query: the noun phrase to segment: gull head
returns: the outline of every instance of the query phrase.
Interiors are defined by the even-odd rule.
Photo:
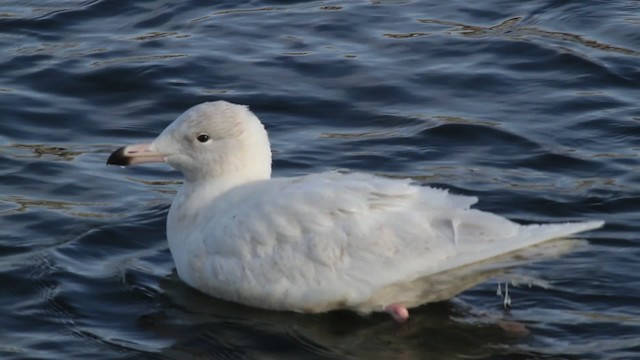
[[[206,181],[218,178],[235,179],[245,181],[261,180],[271,177],[271,153],[267,133],[259,119],[245,106],[222,101],[203,103],[190,108],[169,125],[156,139],[149,143],[125,146],[113,152],[107,161],[107,164],[124,166],[154,162],[165,162],[184,174],[186,182],[195,182]]]

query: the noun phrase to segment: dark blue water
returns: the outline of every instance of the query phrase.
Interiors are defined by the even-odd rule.
[[[249,1],[3,0],[0,4],[0,354],[3,359],[302,359],[631,359],[640,357],[640,5],[637,1],[356,1]],[[478,207],[524,222],[605,219],[607,227],[584,235],[590,245],[568,256],[527,266],[521,273],[549,282],[550,288],[512,288],[513,310],[504,313],[493,282],[484,283],[451,301],[417,308],[407,326],[399,327],[382,314],[364,318],[350,313],[304,315],[252,309],[207,298],[177,280],[163,230],[167,210],[181,179],[165,165],[124,169],[104,166],[108,154],[120,145],[150,140],[187,107],[216,98],[249,105],[265,123],[272,137],[275,176],[287,176],[340,168],[403,177],[482,198]],[[509,324],[525,327],[526,331],[509,331]]]

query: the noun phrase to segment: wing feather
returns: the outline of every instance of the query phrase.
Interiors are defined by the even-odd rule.
[[[209,256],[217,257],[215,268],[208,272],[213,276],[220,271],[225,272],[224,283],[209,284],[212,293],[233,300],[254,298],[263,307],[296,309],[304,304],[305,308],[327,306],[327,300],[341,294],[339,301],[345,304],[356,304],[366,298],[378,287],[416,275],[429,263],[435,266],[456,252],[450,227],[442,227],[440,223],[447,220],[445,214],[466,210],[477,199],[450,195],[444,190],[414,186],[407,180],[388,179],[365,174],[346,174],[331,172],[319,175],[277,179],[255,184],[243,190],[253,196],[234,195],[233,214],[220,209],[213,209],[217,219],[201,230],[203,245]],[[242,286],[241,293],[223,294],[243,282],[252,286]],[[271,299],[271,306],[265,305]]]
[[[191,285],[211,295],[257,307],[308,312],[317,312],[340,308],[350,308],[361,311],[371,311],[390,299],[389,289],[402,289],[407,284],[422,284],[424,278],[519,249],[551,238],[598,226],[602,223],[549,226],[521,226],[499,216],[470,208],[477,198],[449,194],[446,190],[417,186],[406,180],[389,179],[365,174],[346,174],[331,172],[293,178],[279,178],[244,185],[224,194],[203,211],[212,221],[199,223],[197,229],[192,229],[174,257],[181,277]],[[422,298],[401,299],[408,304],[421,303]],[[422,294],[427,289],[418,289],[407,294]]]

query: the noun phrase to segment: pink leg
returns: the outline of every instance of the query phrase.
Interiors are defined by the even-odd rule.
[[[506,321],[498,320],[497,323],[500,327],[510,334],[516,336],[525,336],[529,334],[530,333],[528,329],[522,324],[515,322]]]
[[[394,319],[396,321],[400,323],[407,321],[409,317],[409,313],[407,309],[407,308],[400,304],[395,303],[393,304],[387,305],[384,309],[384,311],[390,314]]]

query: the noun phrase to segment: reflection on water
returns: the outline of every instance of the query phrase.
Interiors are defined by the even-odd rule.
[[[600,50],[607,51],[618,52],[627,55],[636,56],[640,55],[640,52],[632,49],[599,42],[595,40],[588,39],[583,36],[566,32],[550,31],[531,26],[521,25],[523,17],[515,17],[507,19],[496,25],[488,27],[483,27],[436,19],[418,19],[418,22],[425,24],[435,24],[444,26],[458,28],[455,30],[446,32],[459,34],[465,36],[482,38],[483,37],[505,37],[516,40],[527,40],[532,37],[539,37],[546,38],[563,42],[569,42]],[[395,38],[412,37],[402,34],[384,34]],[[427,33],[419,33],[422,35]]]
[[[163,352],[179,357],[201,355],[212,356],[216,358],[224,353],[233,357],[259,356],[280,358],[293,353],[306,358],[341,357],[352,357],[366,359],[386,359],[399,357],[405,359],[450,358],[451,354],[449,347],[453,339],[456,344],[456,356],[487,356],[501,353],[500,345],[506,346],[515,342],[522,335],[508,330],[509,320],[498,310],[492,313],[479,312],[463,302],[459,301],[432,304],[413,310],[411,321],[401,325],[389,320],[388,316],[381,314],[364,317],[348,312],[334,312],[318,315],[309,315],[259,310],[211,298],[185,287],[175,275],[161,281],[161,288],[173,306],[172,314],[150,313],[142,319],[151,330],[172,338],[177,335],[178,341]]]
[[[97,67],[112,65],[120,63],[153,63],[159,60],[168,60],[188,56],[184,54],[164,54],[162,55],[136,56],[117,58],[112,58],[108,60],[102,61],[95,61],[91,63],[92,66]]]
[[[0,200],[7,204],[11,203],[11,204],[17,205],[11,209],[3,211],[0,211],[0,214],[4,213],[6,215],[15,212],[22,212],[30,210],[40,207],[52,210],[63,212],[74,216],[100,218],[110,215],[104,213],[84,212],[79,210],[86,207],[95,207],[106,206],[109,204],[103,203],[104,204],[94,203],[79,203],[56,201],[49,200],[29,199],[18,196],[10,196]]]
[[[50,155],[60,160],[71,161],[77,156],[84,153],[80,151],[73,151],[63,147],[53,146],[42,144],[12,144],[4,150],[0,147],[0,153],[5,151],[9,152],[16,157],[29,157],[40,158],[46,155]]]
[[[640,280],[637,270],[640,206],[640,111],[638,107],[640,20],[635,2],[502,1],[499,6],[483,2],[363,1],[138,2],[113,0],[47,1],[3,0],[0,12],[0,256],[0,357],[9,359],[124,358],[387,359],[391,358],[558,359],[638,359]],[[520,268],[503,273],[501,268],[463,269],[432,280],[434,298],[449,298],[447,282],[455,282],[455,290],[473,286],[454,299],[413,309],[409,323],[400,327],[381,314],[365,317],[346,312],[310,315],[262,311],[212,299],[188,288],[175,277],[165,234],[166,212],[183,179],[166,165],[121,169],[104,165],[109,154],[119,146],[151,140],[177,116],[196,103],[221,99],[249,105],[263,121],[272,139],[275,176],[299,175],[328,170],[364,171],[449,189],[453,193],[480,197],[478,207],[524,223],[605,219],[607,227],[584,235],[590,245],[556,259],[527,265],[526,257],[510,259]],[[504,312],[495,281],[510,281],[511,309]]]

